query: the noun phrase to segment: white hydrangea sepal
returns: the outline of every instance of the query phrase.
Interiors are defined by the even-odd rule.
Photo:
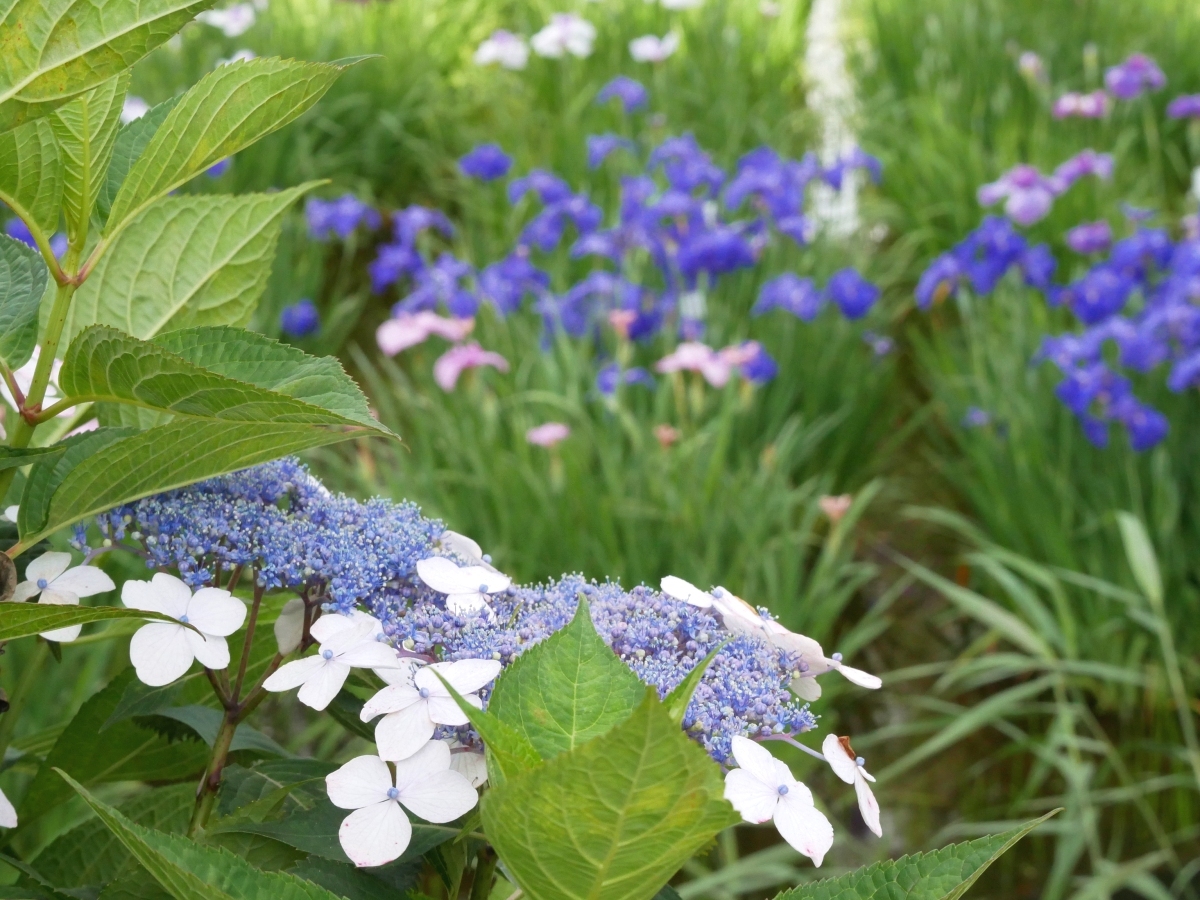
[[[854,785],[860,812],[869,829],[878,837],[882,837],[879,805],[868,783],[875,780],[860,763],[850,746],[848,737],[840,737],[831,733],[826,736],[822,745],[822,752],[833,771],[843,782]]]
[[[17,602],[25,602],[37,596],[39,604],[78,606],[80,599],[115,589],[115,584],[105,572],[97,567],[86,565],[71,567],[71,553],[50,551],[30,562],[26,569],[26,580],[17,585],[11,600]],[[76,640],[81,633],[82,625],[74,625],[41,633],[41,637],[51,641],[66,643]]]
[[[446,607],[455,614],[464,615],[484,610],[489,612],[488,595],[506,590],[511,584],[511,579],[493,569],[480,566],[459,566],[447,557],[435,556],[418,561],[416,565],[417,574],[425,584],[435,591],[446,595]]]
[[[226,637],[237,631],[245,620],[246,608],[243,602],[224,590],[204,587],[194,593],[182,580],[165,573],[156,573],[150,581],[128,581],[122,587],[122,601],[127,608],[163,614],[177,620],[178,624],[156,621],[144,625],[134,635],[130,644],[130,657],[139,680],[150,686],[163,686],[176,680],[187,672],[193,661],[198,660],[207,668],[217,670],[228,667],[230,659]]]
[[[804,784],[796,780],[786,765],[773,757],[767,749],[757,742],[735,735],[732,740],[733,755],[739,767],[726,774],[724,796],[747,822],[758,823],[772,820],[781,836],[798,852],[810,858],[818,868],[833,843],[833,828],[829,821],[814,805],[811,792]]]

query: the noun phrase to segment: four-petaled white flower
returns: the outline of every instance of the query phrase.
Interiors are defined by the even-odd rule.
[[[523,38],[506,30],[499,29],[481,43],[474,55],[474,62],[479,65],[499,64],[501,67],[512,70],[523,70],[527,66],[530,49]]]
[[[71,554],[63,552],[48,552],[29,563],[26,569],[26,580],[16,586],[12,601],[23,602],[37,596],[39,604],[66,605],[77,606],[81,598],[116,589],[115,585],[107,574],[97,567],[83,565],[71,568]],[[41,633],[42,638],[58,642],[72,642],[79,636],[82,626],[76,625]]]
[[[477,708],[482,708],[482,701],[476,693],[495,678],[501,670],[501,662],[490,660],[466,659],[453,662],[436,663],[413,670],[411,678],[387,685],[364,704],[360,714],[361,721],[368,722],[382,714],[384,718],[376,725],[375,736],[379,755],[385,760],[401,760],[413,755],[432,738],[437,725],[458,726],[467,725],[469,721],[441,680],[439,675],[469,703]]]
[[[833,828],[829,821],[814,805],[811,792],[805,785],[794,778],[786,765],[774,758],[766,748],[747,738],[736,736],[732,740],[733,755],[739,766],[726,775],[724,796],[746,821],[758,824],[772,819],[780,834],[795,850],[812,859],[818,868],[833,842]]]
[[[2,791],[0,791],[0,827],[9,828],[16,828],[18,824],[18,820],[16,811],[13,805]]]
[[[227,591],[215,588],[202,588],[194,593],[182,580],[165,573],[158,573],[149,581],[128,581],[122,587],[122,602],[129,608],[160,613],[177,620],[179,624],[151,622],[143,626],[134,634],[130,646],[130,657],[139,679],[150,687],[168,684],[185,674],[194,660],[215,671],[229,666],[230,657],[226,637],[240,628],[246,616],[245,604]]]
[[[494,572],[498,571],[491,563],[491,557],[484,553],[480,545],[471,538],[453,531],[445,530],[439,537],[437,541],[440,547],[453,553],[466,560],[472,565],[478,565]]]
[[[324,710],[342,688],[352,668],[370,668],[377,671],[397,668],[402,664],[394,648],[379,640],[382,632],[378,619],[357,611],[351,617],[334,614],[321,617],[310,627],[310,634],[320,642],[317,654],[287,663],[265,680],[263,687],[269,691],[278,692],[300,687],[297,699],[316,710]]]
[[[467,779],[452,769],[450,748],[443,740],[428,743],[409,759],[396,763],[394,780],[387,763],[376,756],[363,756],[353,759],[326,777],[329,800],[338,808],[354,810],[343,822],[339,830],[339,840],[348,857],[359,867],[383,865],[399,857],[410,844],[412,829],[402,806],[430,823],[446,823],[459,817],[477,805],[478,795]]]
[[[589,21],[573,13],[553,14],[549,24],[532,36],[530,43],[534,52],[543,57],[552,58],[560,58],[568,54],[583,58],[590,55],[597,30]]]
[[[878,836],[882,837],[879,805],[868,783],[876,781],[865,769],[863,760],[855,754],[850,745],[848,737],[840,737],[831,733],[824,738],[822,752],[836,775],[844,782],[854,785],[860,812],[869,829]]]
[[[3,517],[8,521],[15,524],[18,520],[19,510],[19,506],[13,505],[8,507],[4,510]]]
[[[446,594],[446,607],[455,614],[464,615],[484,610],[490,613],[487,595],[506,590],[511,584],[511,579],[489,567],[479,566],[460,567],[448,558],[434,556],[419,561],[416,565],[417,574],[425,584],[437,592]]]
[[[654,35],[647,35],[631,40],[629,46],[630,54],[634,61],[657,63],[665,61],[678,49],[680,41],[678,33],[672,31],[660,38]]]
[[[675,576],[665,576],[661,582],[662,591],[669,596],[712,612],[729,631],[738,634],[752,634],[781,649],[799,656],[802,668],[800,674],[792,679],[791,688],[801,699],[812,701],[820,698],[822,691],[815,677],[835,670],[852,683],[868,689],[879,689],[883,683],[877,676],[843,664],[840,652],[826,658],[819,643],[804,635],[792,632],[774,620],[764,618],[750,604],[723,588],[717,587],[710,594]]]
[[[485,753],[463,748],[456,742],[452,742],[451,768],[466,778],[474,789],[480,787],[488,781],[488,776]]]

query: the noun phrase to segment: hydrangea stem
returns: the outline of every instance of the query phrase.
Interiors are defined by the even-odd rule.
[[[36,643],[32,657],[25,663],[19,680],[8,700],[9,707],[0,718],[0,760],[4,757],[12,738],[18,715],[33,686],[37,683],[41,668],[49,651],[49,643],[40,637]]]
[[[229,751],[240,717],[240,709],[230,709],[226,712],[213,745],[211,757],[198,791],[196,802],[188,829],[188,837],[195,837],[202,831],[210,816],[220,787],[223,770],[227,760]]]
[[[498,858],[494,850],[488,844],[483,844],[480,848],[477,855],[477,862],[473,879],[469,900],[486,900],[490,897],[494,884]]]

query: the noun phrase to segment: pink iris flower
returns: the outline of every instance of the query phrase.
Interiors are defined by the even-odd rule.
[[[404,314],[386,321],[378,327],[376,337],[378,346],[386,355],[393,356],[402,351],[425,341],[432,336],[438,336],[454,343],[465,338],[474,329],[474,318],[459,319],[442,317],[431,311],[422,311],[415,314]]]
[[[542,425],[529,429],[526,434],[526,441],[533,445],[549,448],[566,439],[571,434],[571,429],[566,424],[557,422],[547,422]]]
[[[509,372],[509,364],[503,356],[495,352],[484,350],[478,342],[452,347],[435,362],[433,372],[435,380],[444,391],[449,392],[454,389],[460,376],[466,369],[484,366],[491,366],[502,372]]]

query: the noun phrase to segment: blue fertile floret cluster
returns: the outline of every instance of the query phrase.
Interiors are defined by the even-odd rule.
[[[376,499],[364,503],[327,491],[297,460],[278,461],[119,507],[98,518],[104,537],[145,554],[149,568],[176,570],[193,587],[209,584],[239,565],[264,589],[285,589],[321,600],[330,612],[361,608],[379,618],[390,641],[410,651],[440,659],[486,658],[509,664],[525,650],[567,625],[583,595],[587,600],[598,633],[644,682],[664,696],[729,635],[709,612],[642,586],[627,591],[613,581],[598,584],[573,575],[542,585],[511,588],[491,598],[490,612],[461,615],[447,610],[444,597],[425,586],[415,575],[416,562],[438,553],[443,524],[423,517],[415,505]],[[753,636],[739,635],[723,646],[705,675],[685,716],[684,727],[718,762],[727,759],[733,735],[796,734],[815,726],[813,713],[787,689],[799,663],[789,654]],[[471,743],[473,737],[466,729],[459,737]]]

